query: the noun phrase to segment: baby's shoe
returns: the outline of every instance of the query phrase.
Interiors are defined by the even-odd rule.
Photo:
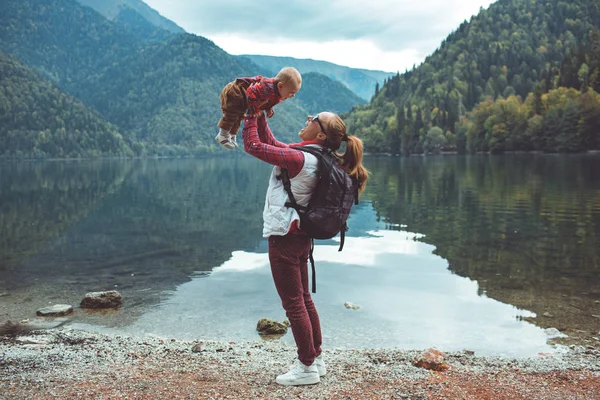
[[[238,146],[231,140],[232,135],[229,132],[221,130],[220,131],[215,138],[216,141],[224,147],[228,149],[234,149]]]
[[[230,135],[230,139],[232,144],[237,148],[238,146],[236,139],[237,135]]]

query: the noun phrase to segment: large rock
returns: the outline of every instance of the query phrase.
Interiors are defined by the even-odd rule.
[[[256,328],[260,335],[277,335],[277,334],[281,335],[286,333],[289,325],[284,324],[270,319],[264,318],[259,320],[257,324],[257,328]]]
[[[114,291],[96,292],[91,292],[86,294],[84,299],[81,301],[80,306],[83,308],[101,309],[110,308],[116,308],[121,307],[123,303],[121,294],[119,292],[112,290]]]
[[[430,370],[439,371],[445,371],[450,367],[444,362],[445,354],[438,350],[434,349],[430,349],[417,356],[413,362],[415,366],[423,368]]]
[[[36,313],[38,316],[51,317],[65,316],[73,313],[73,308],[71,305],[61,304],[55,304],[55,305],[39,309]]]

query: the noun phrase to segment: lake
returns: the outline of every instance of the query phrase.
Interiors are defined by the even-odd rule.
[[[368,157],[365,162],[372,175],[366,192],[352,212],[344,251],[338,252],[338,239],[316,242],[317,293],[313,295],[321,316],[326,347],[351,348],[378,347],[412,349],[435,347],[445,351],[468,349],[480,354],[520,357],[562,350],[561,343],[594,344],[600,336],[600,155],[544,155],[520,154],[499,156]],[[37,309],[53,303],[75,305],[71,327],[137,336],[154,335],[167,338],[246,341],[261,340],[254,329],[259,318],[286,319],[271,279],[265,240],[262,236],[262,210],[270,167],[251,157],[239,158],[20,162],[0,164],[0,320],[33,318]],[[124,307],[116,313],[86,313],[77,306],[87,292],[116,289],[124,296]],[[358,311],[344,308],[345,301],[360,305]],[[294,344],[290,332],[279,340]]]

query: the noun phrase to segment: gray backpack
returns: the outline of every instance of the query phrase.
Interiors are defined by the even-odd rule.
[[[338,252],[342,250],[344,245],[345,233],[348,229],[346,221],[354,204],[358,204],[358,190],[360,183],[352,179],[329,150],[319,147],[298,146],[294,148],[314,155],[318,160],[318,182],[309,202],[308,206],[302,206],[297,203],[293,195],[287,170],[283,169],[280,178],[288,195],[289,201],[285,205],[296,210],[300,217],[300,229],[310,237],[312,241],[309,256],[312,268],[312,292],[316,293],[316,276],[313,257],[314,239],[331,239],[339,233],[341,240]]]

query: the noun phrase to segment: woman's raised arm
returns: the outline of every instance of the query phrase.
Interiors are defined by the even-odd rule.
[[[304,164],[304,156],[303,152],[289,147],[288,145],[278,141],[274,138],[265,120],[264,116],[258,118],[258,122],[256,116],[247,116],[244,120],[244,127],[242,133],[245,151],[257,158],[272,165],[287,169],[290,177],[296,176],[300,171]]]

